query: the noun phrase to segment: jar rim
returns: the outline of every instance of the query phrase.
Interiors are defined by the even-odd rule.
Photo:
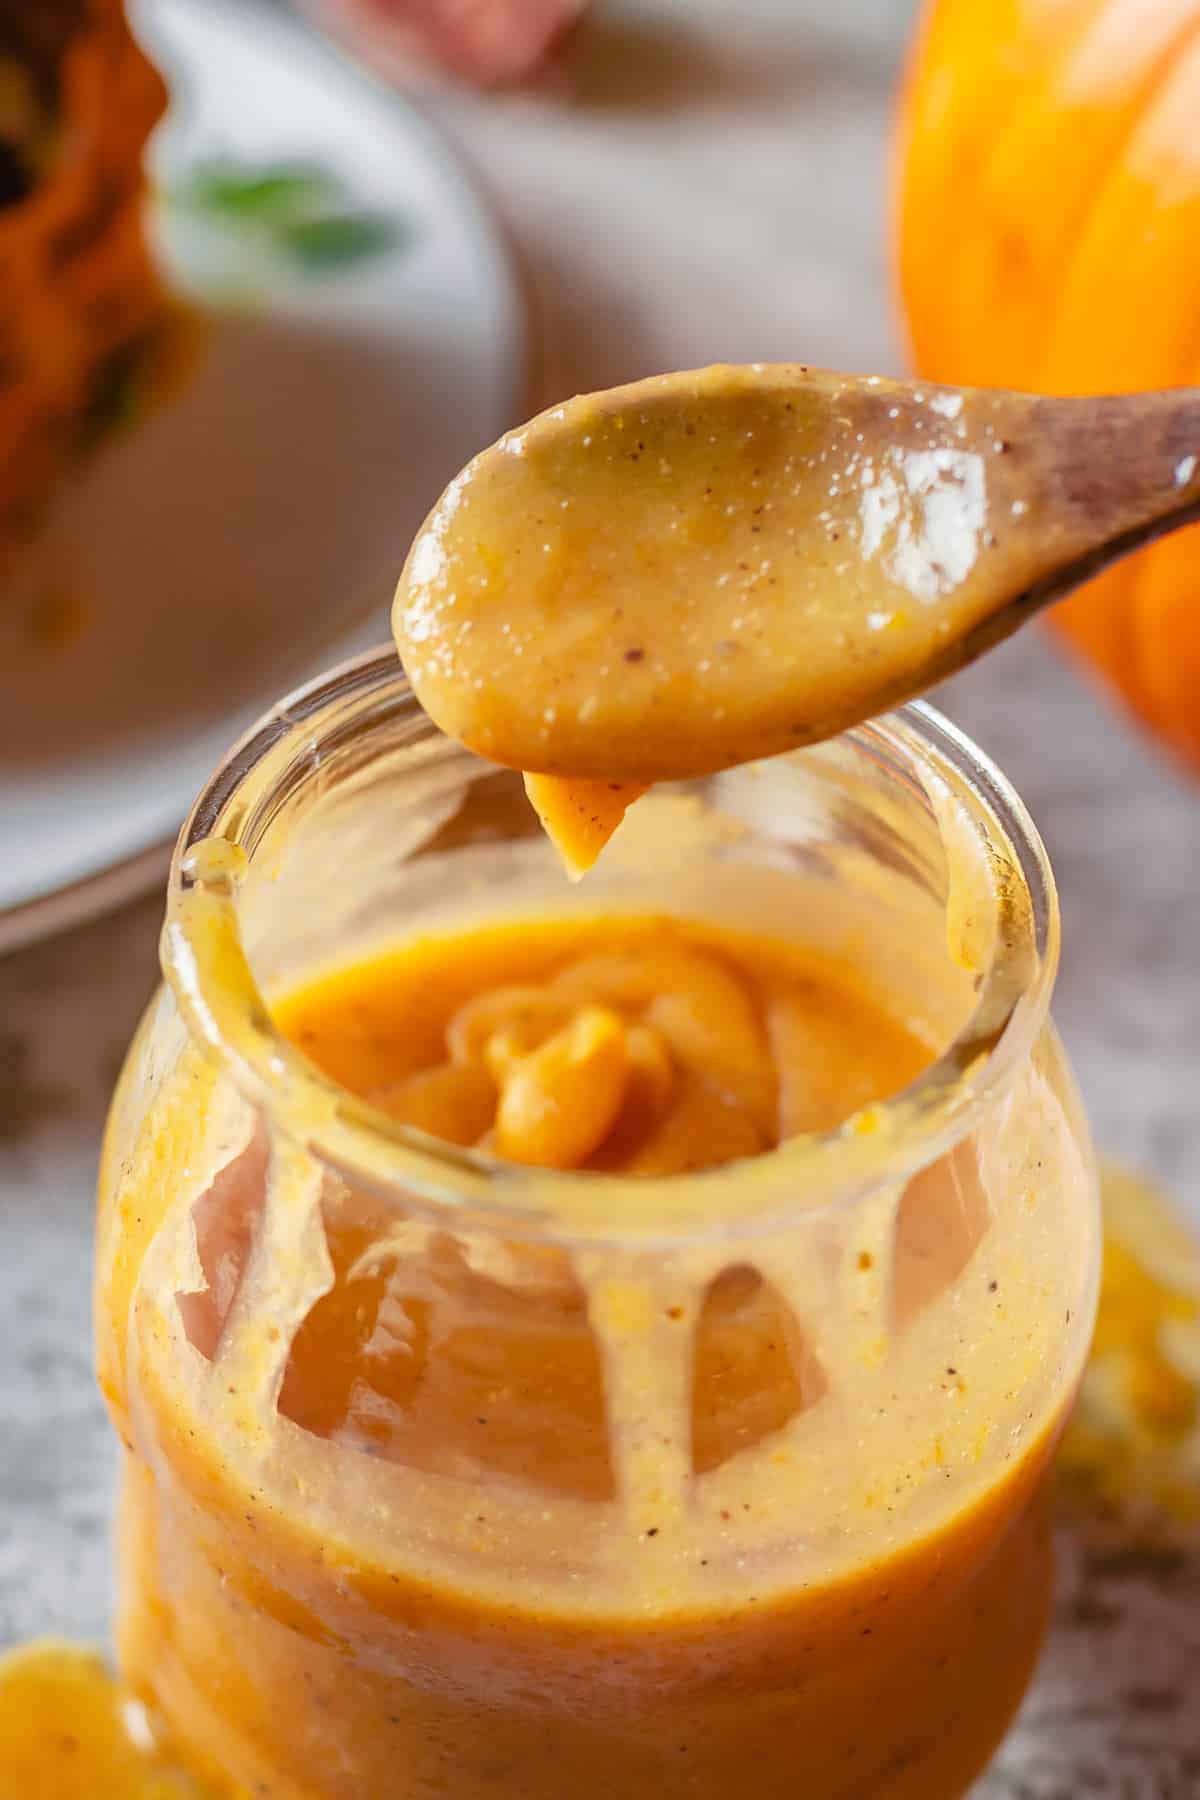
[[[923,784],[936,780],[967,808],[996,874],[997,926],[991,958],[979,973],[975,1005],[955,1037],[907,1088],[859,1116],[825,1132],[798,1135],[750,1159],[652,1180],[592,1171],[550,1171],[514,1165],[407,1128],[324,1073],[276,1027],[242,945],[234,896],[237,878],[264,827],[263,804],[247,804],[246,784],[270,764],[274,800],[317,769],[328,744],[400,707],[424,736],[437,733],[412,694],[391,645],[342,664],[281,699],[235,744],[203,789],[179,834],[170,869],[161,963],[189,1032],[217,1057],[244,1098],[323,1165],[355,1186],[458,1223],[569,1243],[601,1241],[661,1249],[703,1238],[753,1237],[839,1207],[884,1183],[903,1180],[951,1148],[972,1126],[1025,1059],[1047,1015],[1058,959],[1059,912],[1053,875],[1041,837],[1012,785],[969,737],[921,700],[843,734],[844,740],[901,764]]]

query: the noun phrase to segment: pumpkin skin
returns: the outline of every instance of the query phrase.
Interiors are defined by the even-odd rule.
[[[903,91],[896,162],[896,266],[915,366],[931,379],[1068,395],[1200,384],[1200,46],[1200,0],[927,0],[917,30]],[[1128,560],[1054,608],[1052,624],[1178,756],[1200,771],[1200,528],[1191,528]]]

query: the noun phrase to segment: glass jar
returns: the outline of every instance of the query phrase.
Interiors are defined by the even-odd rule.
[[[562,1800],[728,1800],[752,1773],[757,1800],[951,1800],[993,1750],[1028,1680],[1048,1610],[1045,1474],[1085,1358],[1096,1294],[1099,1228],[1087,1129],[1047,1010],[1058,950],[1057,902],[1042,845],[1012,789],[957,732],[920,706],[818,748],[646,797],[587,883],[569,886],[510,775],[440,737],[415,704],[391,653],[357,662],[285,701],[231,753],[184,826],[170,878],[160,991],[133,1044],[113,1105],[101,1176],[97,1314],[100,1378],[126,1449],[120,1534],[119,1647],[123,1669],[216,1782],[287,1800]],[[317,971],[370,957],[405,935],[476,922],[633,908],[800,938],[869,985],[940,1052],[902,1095],[747,1162],[658,1180],[513,1168],[406,1130],[325,1075],[275,1028],[270,1003]]]

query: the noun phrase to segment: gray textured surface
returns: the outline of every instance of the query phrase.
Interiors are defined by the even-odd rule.
[[[540,333],[538,400],[664,366],[720,358],[795,356],[847,366],[898,366],[887,328],[879,221],[888,84],[906,8],[879,0],[836,8],[762,0],[732,8],[695,0],[670,50],[661,19],[686,13],[662,0],[656,9],[609,8],[594,38],[574,109],[553,97],[446,105],[447,122],[477,159],[516,232]],[[92,1191],[99,1130],[118,1059],[153,983],[159,903],[155,899],[0,965],[0,1644],[44,1630],[101,1636],[109,1608],[107,1530],[113,1457],[90,1371],[88,1320]],[[953,684],[944,704],[1012,774],[1044,831],[1061,881],[1067,947],[1057,1006],[1103,1148],[1160,1175],[1200,1218],[1200,959],[1200,788],[1187,786],[1113,718],[1033,634]],[[988,1800],[1188,1800],[1200,1790],[1200,1556],[1184,1545],[1133,1558],[1117,1543],[1064,1537],[1062,1596],[1054,1639],[1018,1730],[981,1790]]]

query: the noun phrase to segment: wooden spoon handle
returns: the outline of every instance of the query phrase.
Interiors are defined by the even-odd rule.
[[[1029,460],[1028,476],[1036,479],[1041,515],[1057,514],[1065,548],[1072,538],[1110,560],[1195,516],[1200,504],[1200,390],[1188,388],[1141,394],[1080,398],[1038,397],[1032,402],[1028,434],[1021,440]]]
[[[989,497],[994,530],[1001,536],[1015,580],[1007,603],[960,646],[962,660],[972,660],[983,648],[1007,635],[1031,613],[1052,604],[1117,561],[1163,535],[1200,520],[1200,388],[1082,398],[976,393],[970,397],[976,425],[994,405],[996,457],[990,470]]]

